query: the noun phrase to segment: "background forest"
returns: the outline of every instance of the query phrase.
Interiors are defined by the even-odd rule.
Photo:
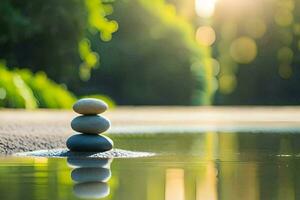
[[[299,0],[166,0],[117,0],[113,1],[99,0],[59,0],[50,1],[26,0],[22,1],[10,0],[1,0],[0,8],[0,107],[25,108],[70,108],[76,98],[87,96],[103,98],[112,105],[263,105],[283,105],[300,104],[299,75],[299,58],[300,14],[296,12],[300,5]]]

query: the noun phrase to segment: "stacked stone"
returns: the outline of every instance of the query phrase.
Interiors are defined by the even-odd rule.
[[[100,114],[106,111],[108,107],[106,103],[100,100],[91,98],[85,98],[81,99],[74,104],[73,109],[76,113],[81,114],[81,115],[74,118],[71,123],[71,126],[73,130],[81,134],[76,134],[67,139],[66,145],[71,151],[84,152],[103,152],[111,150],[113,147],[113,141],[109,138],[100,134],[104,132],[110,128],[110,124],[109,120],[104,117],[99,115]]]

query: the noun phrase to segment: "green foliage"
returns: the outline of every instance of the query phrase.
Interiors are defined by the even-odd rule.
[[[99,32],[100,38],[104,41],[108,41],[112,39],[112,34],[118,29],[118,25],[116,21],[112,20],[108,20],[106,17],[107,15],[112,13],[112,6],[109,4],[103,4],[101,0],[84,0],[87,11],[88,17],[87,19],[88,23],[88,28],[91,33]],[[99,63],[99,53],[91,51],[90,43],[89,39],[85,37],[79,43],[79,51],[80,57],[83,62],[80,65],[79,72],[81,79],[85,81],[89,79],[90,77],[91,70],[97,67]]]
[[[101,0],[53,0],[49,1],[31,0],[25,0],[21,1],[15,0],[2,0],[0,3],[0,58],[6,60],[9,66],[27,66],[34,72],[41,71],[45,71],[50,78],[59,82],[68,83],[79,79],[79,74],[84,79],[88,79],[90,70],[97,66],[98,62],[99,56],[89,48],[82,52],[82,43],[87,43],[86,33],[89,31],[94,34],[99,33],[102,39],[106,41],[110,40],[112,33],[117,30],[117,23],[106,18],[107,15],[112,12],[111,4],[103,4]]]
[[[119,104],[189,105],[210,104],[213,92],[210,53],[208,48],[199,47],[194,39],[194,30],[186,21],[176,15],[173,7],[160,0],[149,1],[145,0],[121,0],[115,1],[114,12],[111,4],[106,1],[98,0],[56,0],[50,1],[28,0],[21,1],[13,0],[2,0],[0,4],[1,15],[0,20],[0,58],[6,60],[8,66],[27,66],[31,71],[21,70],[12,71],[8,73],[17,73],[32,92],[37,105],[29,103],[27,107],[69,107],[74,98],[61,86],[55,84],[52,80],[66,85],[79,96],[102,93],[111,96]],[[112,34],[119,28],[121,29],[112,38]],[[111,18],[117,21],[109,19],[108,15],[114,13]],[[45,71],[44,75],[38,71]],[[97,68],[101,62],[101,67]],[[25,96],[30,96],[28,92]]]
[[[31,89],[28,86],[23,80],[18,73],[8,71],[3,63],[0,63],[0,78],[1,76],[0,83],[0,107],[4,107],[25,108],[30,108],[28,109],[36,108],[37,106],[36,100]]]
[[[98,55],[97,53],[92,51],[90,45],[90,41],[87,39],[83,39],[79,44],[79,52],[80,56],[83,61],[83,62],[80,66],[80,76],[82,80],[88,80],[90,77],[90,73],[91,69],[95,67],[98,63]]]
[[[102,40],[107,41],[111,39],[112,33],[116,31],[118,27],[116,22],[105,17],[112,12],[112,6],[108,3],[104,4],[101,0],[58,0],[50,1],[28,0],[21,1],[13,0],[4,0],[0,2],[0,10],[1,14],[0,19],[0,59],[4,59],[7,63],[7,66],[28,66],[29,70],[20,70],[8,71],[5,66],[1,66],[1,85],[0,92],[1,106],[7,107],[32,108],[40,107],[45,108],[70,108],[76,98],[62,86],[57,84],[48,78],[67,84],[73,83],[75,86],[80,79],[85,80],[89,79],[91,70],[99,65],[99,56],[97,52],[92,51],[89,39],[86,36],[87,31],[94,35],[98,34]],[[34,74],[30,71],[38,72]]]
[[[72,104],[75,102],[76,98],[62,86],[57,84],[51,80],[47,78],[45,74],[41,72],[34,74],[28,70],[19,70],[9,71],[4,64],[0,64],[0,107],[21,108],[27,108],[31,109],[39,107],[42,108],[71,108]]]
[[[58,0],[50,1],[28,0],[21,1],[13,0],[3,0],[0,4],[1,15],[0,20],[1,29],[0,30],[0,57],[7,61],[8,66],[28,66],[33,72],[43,70],[51,77],[60,82],[64,82],[71,78],[78,76],[76,66],[80,64],[80,59],[78,55],[77,44],[84,35],[86,14],[84,8],[84,3],[79,0]],[[62,76],[62,74],[70,74],[70,76]]]
[[[112,32],[113,33],[118,29],[118,25],[116,21],[107,19],[106,16],[112,13],[113,9],[111,5],[109,4],[105,4],[100,0],[85,0],[86,10],[87,8],[88,14],[88,21],[89,27],[91,30],[91,32],[94,32],[94,30],[98,31],[100,33],[100,37],[103,41],[107,41],[111,40],[112,36]]]
[[[57,84],[48,78],[45,73],[41,72],[34,74],[28,70],[22,69],[24,70],[19,70],[17,71],[24,80],[32,90],[37,100],[37,102],[40,108],[71,108],[73,104],[76,100],[75,96],[68,91],[62,86]]]
[[[95,93],[99,90],[115,99],[118,104],[133,104],[140,105],[144,104],[159,105],[174,105],[209,104],[213,90],[211,84],[212,75],[210,71],[209,52],[208,48],[202,48],[196,44],[192,27],[185,21],[176,15],[173,8],[162,1],[131,0],[131,1],[120,0],[115,2],[114,7],[114,13],[112,17],[118,21],[119,29],[114,35],[113,39],[108,43],[99,42],[95,36],[90,36],[91,43],[94,50],[101,53],[101,68],[94,70],[90,80],[87,84],[83,84],[81,92]]]

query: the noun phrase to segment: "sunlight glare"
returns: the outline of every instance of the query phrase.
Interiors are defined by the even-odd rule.
[[[212,16],[214,12],[215,8],[215,5],[217,0],[195,0],[195,6],[196,12],[198,15],[199,16],[204,18],[208,18]]]

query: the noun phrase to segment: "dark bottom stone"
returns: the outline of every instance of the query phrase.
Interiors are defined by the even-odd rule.
[[[76,134],[68,138],[68,139],[66,143],[67,147],[72,151],[81,152],[103,152],[111,150],[113,147],[113,141],[109,138],[105,136],[99,135],[80,134]]]

